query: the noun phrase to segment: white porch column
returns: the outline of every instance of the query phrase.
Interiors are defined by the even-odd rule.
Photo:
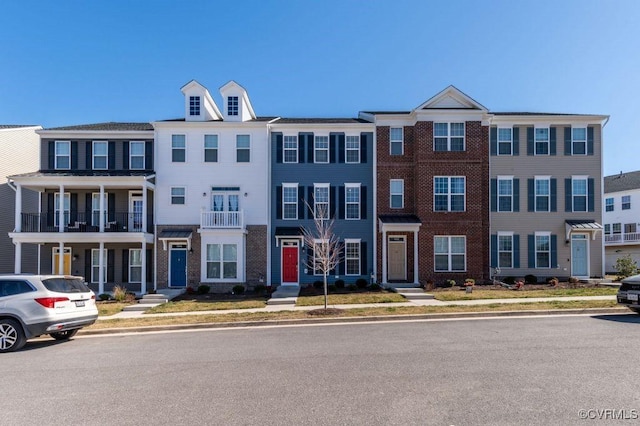
[[[58,271],[57,271],[59,275],[63,275],[64,273],[64,244],[63,242],[59,242],[59,248],[58,267]]]
[[[105,281],[104,270],[104,242],[100,242],[99,245],[99,270],[98,277],[99,287],[99,291],[98,295],[104,293],[104,285]]]
[[[146,185],[143,185],[142,192],[142,213],[141,211],[142,217],[142,222],[141,220],[142,226],[142,232],[145,233],[147,232],[147,190]],[[133,215],[134,212],[129,213]]]
[[[387,283],[387,234],[383,224],[382,237],[382,283],[385,284]]]
[[[21,232],[21,227],[22,197],[22,192],[20,184],[16,184],[15,201],[15,224],[14,226],[15,232]]]
[[[58,215],[58,232],[64,232],[64,227],[65,223],[64,218],[64,185],[60,185],[59,188],[59,201],[58,208],[59,206]],[[60,256],[62,257],[63,252],[60,252]]]
[[[100,232],[104,232],[105,221],[104,202],[104,186],[100,184],[99,203],[99,230]]]
[[[147,294],[146,293],[147,283],[146,279],[147,275],[146,266],[146,243],[144,240],[141,245],[141,295]]]
[[[414,243],[414,284],[419,284],[419,267],[418,246],[418,232],[414,231],[413,235]]]
[[[14,273],[16,274],[20,274],[21,272],[21,243],[19,242],[15,242],[14,268]]]

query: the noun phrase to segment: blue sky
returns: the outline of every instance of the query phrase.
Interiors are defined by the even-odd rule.
[[[149,121],[183,116],[181,86],[194,78],[207,87],[218,102],[218,88],[232,79],[246,87],[257,114],[296,117],[356,116],[359,110],[410,110],[451,84],[494,111],[534,111],[606,114],[612,116],[605,129],[605,174],[640,169],[640,122],[637,104],[640,92],[640,0],[439,1],[427,0],[364,1],[339,0],[305,1],[169,1],[161,0],[47,1],[5,2],[0,19],[0,124],[40,124],[46,127],[109,121]]]

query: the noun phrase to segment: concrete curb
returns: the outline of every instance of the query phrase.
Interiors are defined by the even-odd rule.
[[[499,317],[510,317],[556,315],[599,314],[611,314],[632,313],[625,307],[609,308],[559,309],[552,309],[524,311],[507,311],[473,312],[419,314],[376,316],[342,317],[297,319],[253,321],[189,324],[185,324],[115,328],[91,330],[83,329],[78,332],[79,336],[119,334],[185,330],[192,329],[214,329],[227,328],[250,327],[282,326],[291,325],[355,323],[370,322],[423,320],[464,319]]]

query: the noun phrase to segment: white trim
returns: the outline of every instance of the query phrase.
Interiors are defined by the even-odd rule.
[[[298,220],[298,210],[299,206],[298,193],[299,189],[298,188],[298,183],[282,183],[282,201],[281,199],[282,205],[282,220]],[[285,207],[287,204],[291,205],[294,203],[290,202],[289,203],[285,202],[285,188],[295,188],[295,217],[285,217],[285,211],[286,211]]]
[[[71,141],[67,140],[58,140],[54,141],[54,169],[59,170],[70,170],[71,168],[72,159],[71,146]],[[61,144],[66,144],[68,147],[69,152],[68,156],[66,155],[60,155],[60,157],[68,157],[69,162],[69,166],[64,168],[58,166],[58,157],[59,157],[57,152],[58,144],[63,145]]]
[[[91,166],[93,170],[109,170],[109,142],[106,140],[92,140],[92,149],[91,162],[92,162]],[[106,153],[104,155],[100,155],[97,157],[104,157],[105,161],[105,166],[100,168],[96,167],[96,144],[104,145],[106,149]]]
[[[299,143],[299,139],[298,135],[287,135],[283,134],[282,145],[282,164],[297,164],[299,161],[299,150],[300,148]],[[293,148],[286,148],[286,138],[295,138],[295,161],[286,161],[286,155],[287,151],[293,151]]]
[[[467,235],[434,235],[433,241],[434,253],[434,272],[441,272],[462,273],[467,271],[468,252],[467,251]],[[452,255],[459,255],[462,253],[453,253],[452,251],[451,238],[464,238],[464,270],[452,270]],[[437,253],[436,250],[436,244],[435,242],[437,238],[447,238],[448,244],[447,242],[448,250],[447,254],[448,264],[448,270],[440,270],[436,269],[436,256],[442,256],[446,253]]]
[[[344,188],[345,186],[344,203],[344,220],[360,220],[361,218],[362,198],[361,183],[345,183]],[[348,202],[347,191],[348,188],[358,188],[358,199],[357,203],[353,202]],[[357,212],[357,217],[352,218],[348,217],[348,208],[349,204],[357,204],[358,207]]]
[[[128,160],[129,164],[129,170],[146,170],[146,141],[136,140],[130,140],[129,143],[129,156]],[[132,148],[134,144],[142,144],[142,155],[135,155],[135,157],[142,157],[142,162],[143,166],[140,168],[134,168],[132,165],[132,160],[134,156]]]

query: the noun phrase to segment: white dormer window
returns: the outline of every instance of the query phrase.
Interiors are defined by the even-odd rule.
[[[190,116],[200,116],[201,98],[198,96],[190,96],[189,105],[189,112]]]
[[[238,116],[239,112],[238,110],[239,102],[238,97],[236,96],[229,96],[227,100],[227,112],[228,116]]]

